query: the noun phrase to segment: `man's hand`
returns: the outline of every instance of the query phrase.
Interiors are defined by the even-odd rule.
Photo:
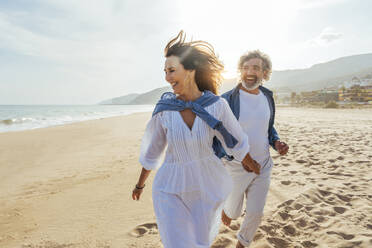
[[[287,154],[289,147],[285,142],[282,142],[278,140],[274,143],[275,148],[280,155],[284,155]]]
[[[257,174],[257,175],[260,174],[260,170],[261,166],[254,160],[251,158],[249,153],[247,153],[247,154],[241,163],[242,163],[243,168],[248,172],[253,172]]]

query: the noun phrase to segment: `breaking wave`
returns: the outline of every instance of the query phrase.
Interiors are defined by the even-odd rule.
[[[11,118],[13,119],[8,119],[0,120],[0,124],[7,125],[19,124],[31,122],[35,121],[35,119],[31,118]]]

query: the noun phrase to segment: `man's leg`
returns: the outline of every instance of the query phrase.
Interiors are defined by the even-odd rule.
[[[237,237],[239,241],[237,247],[248,247],[252,241],[255,233],[259,226],[261,222],[263,215],[264,205],[265,205],[270,183],[270,170],[269,172],[258,176],[253,180],[251,184],[248,188],[246,192],[246,211],[244,219]]]

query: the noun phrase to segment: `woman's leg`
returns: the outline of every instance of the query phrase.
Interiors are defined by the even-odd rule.
[[[171,194],[163,192],[153,192],[153,202],[159,231],[164,248],[185,248],[196,247],[195,245],[196,239],[194,229],[193,220],[189,210],[182,200],[179,196],[175,194]]]
[[[212,244],[214,239],[218,233],[220,224],[220,217],[223,205],[223,201],[219,198],[218,200],[211,195],[207,194],[210,192],[197,192],[187,192],[180,195],[181,199],[189,210],[192,217],[193,226],[193,230],[195,234],[195,238],[196,242],[192,247],[199,248],[209,248]]]
[[[206,248],[210,246],[210,231],[211,227],[210,218],[212,210],[210,206],[206,203],[201,195],[201,192],[198,191],[194,192],[186,192],[181,194],[180,196],[182,200],[189,211],[191,216],[194,235],[195,235],[196,245],[198,245],[194,247],[206,247]]]

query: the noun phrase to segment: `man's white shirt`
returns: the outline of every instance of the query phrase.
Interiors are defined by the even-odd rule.
[[[249,139],[250,150],[249,152],[252,158],[258,162],[261,166],[261,173],[272,168],[272,161],[270,156],[268,136],[268,132],[270,116],[270,111],[269,104],[265,95],[260,91],[258,95],[253,94],[240,90],[240,113],[239,122],[244,132],[248,135]],[[239,163],[241,162],[235,161],[233,163]]]

